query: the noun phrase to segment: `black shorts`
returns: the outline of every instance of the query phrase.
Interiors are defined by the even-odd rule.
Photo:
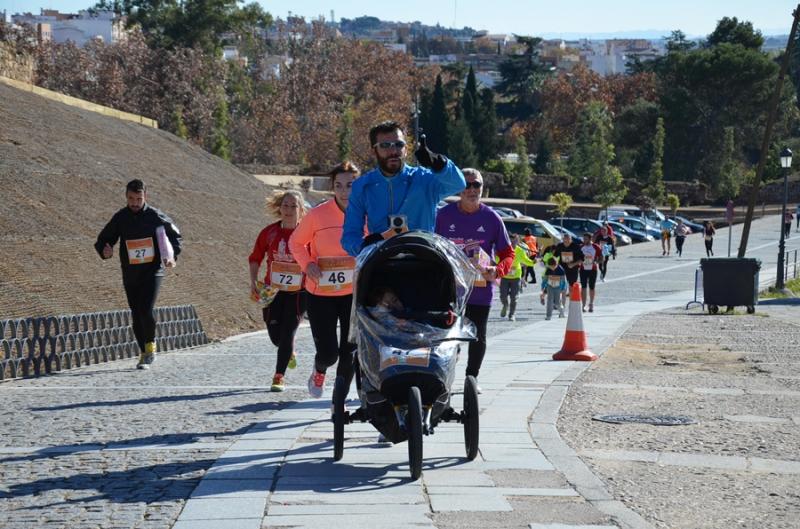
[[[580,277],[581,285],[582,289],[586,289],[587,287],[591,289],[595,289],[596,282],[597,278],[597,269],[589,270],[584,270],[582,267],[580,270]]]

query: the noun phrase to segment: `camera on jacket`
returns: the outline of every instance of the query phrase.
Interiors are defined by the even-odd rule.
[[[395,235],[409,231],[408,228],[407,215],[388,215],[389,227],[383,234],[384,240],[392,237]]]

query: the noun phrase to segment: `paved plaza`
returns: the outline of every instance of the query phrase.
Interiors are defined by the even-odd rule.
[[[136,371],[132,360],[92,366],[47,377],[0,383],[3,404],[0,420],[0,527],[243,529],[272,527],[381,528],[385,527],[583,529],[662,527],[626,506],[585,463],[585,458],[655,462],[661,465],[728,467],[799,474],[800,464],[764,458],[731,458],[667,453],[602,450],[575,452],[555,428],[567,391],[588,365],[550,360],[563,341],[565,320],[545,321],[535,284],[522,295],[516,323],[500,319],[497,306],[491,311],[489,347],[480,378],[481,435],[480,454],[473,462],[465,458],[463,429],[458,423],[443,424],[424,440],[423,476],[418,482],[409,480],[407,444],[377,443],[377,432],[368,424],[347,424],[344,458],[333,462],[330,382],[322,399],[309,399],[304,383],[311,370],[313,346],[307,324],[298,334],[298,369],[288,372],[286,393],[268,392],[276,353],[262,332],[160,356],[152,371]],[[592,351],[601,355],[645,313],[683,307],[693,297],[694,272],[704,251],[700,235],[690,236],[682,258],[662,257],[658,242],[622,248],[617,259],[610,262],[607,282],[599,283],[595,313],[583,316]],[[754,222],[749,253],[762,259],[762,283],[774,278],[778,219],[773,217]],[[453,403],[460,410],[464,361],[457,372]],[[725,254],[727,230],[718,230],[716,254]],[[780,312],[787,322],[798,317],[792,306]],[[796,246],[799,240],[794,232],[786,247]]]

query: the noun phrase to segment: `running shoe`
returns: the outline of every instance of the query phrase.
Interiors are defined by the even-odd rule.
[[[153,364],[156,358],[156,346],[155,342],[149,342],[145,344],[145,355],[146,353],[145,362],[148,366],[149,365]]]
[[[590,304],[588,310],[589,312],[593,312],[593,304]]]
[[[309,393],[313,398],[318,398],[322,397],[324,388],[325,377],[325,373],[318,372],[315,368],[309,377],[307,386]]]
[[[290,369],[294,369],[297,367],[297,363],[296,354],[297,353],[293,352],[288,363],[287,367]]]
[[[501,309],[500,316],[502,318],[506,316],[507,310],[507,306],[505,305],[503,305]]]
[[[146,370],[150,367],[147,361],[147,355],[143,352],[141,353],[140,353],[138,362],[136,366],[136,368],[142,370]]]
[[[271,388],[270,388],[272,392],[283,392],[285,389],[284,374],[276,373],[273,378]]]
[[[508,320],[513,322],[517,320],[516,319],[515,315],[511,314],[510,314],[508,318]]]

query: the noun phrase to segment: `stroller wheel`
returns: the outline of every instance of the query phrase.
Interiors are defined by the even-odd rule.
[[[465,446],[467,459],[474,460],[478,454],[479,442],[479,409],[477,385],[476,379],[471,375],[466,378],[464,389],[464,396],[463,417]]]
[[[334,411],[333,415],[334,429],[334,460],[337,461],[341,459],[343,455],[344,441],[345,407],[345,400],[348,389],[344,378],[338,375],[335,380],[333,395],[333,403]]]
[[[416,386],[412,386],[409,390],[408,397],[408,411],[406,419],[406,426],[408,434],[408,448],[410,473],[413,480],[417,480],[421,476],[422,470],[423,446],[423,434],[422,407],[420,390]]]

